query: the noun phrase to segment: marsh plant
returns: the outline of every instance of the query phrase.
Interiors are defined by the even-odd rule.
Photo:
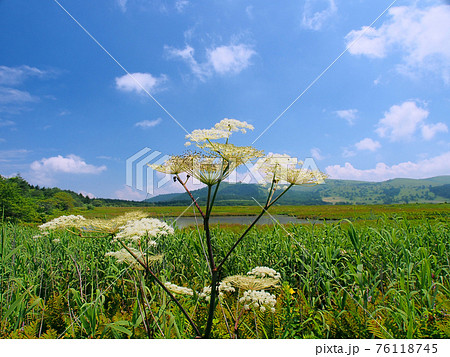
[[[189,151],[181,155],[174,155],[161,165],[149,165],[155,170],[172,176],[174,181],[182,185],[191,199],[203,222],[203,232],[200,238],[204,252],[205,264],[208,268],[209,284],[196,291],[191,288],[177,285],[159,276],[153,266],[164,259],[163,252],[157,253],[158,237],[174,234],[173,228],[158,219],[148,218],[142,213],[131,213],[111,220],[87,219],[81,216],[68,216],[56,218],[40,227],[44,233],[52,229],[63,228],[81,236],[88,236],[94,233],[108,235],[120,246],[120,250],[106,254],[119,262],[128,264],[141,277],[147,277],[160,286],[171,300],[176,304],[192,328],[195,338],[210,338],[218,304],[220,304],[229,337],[238,337],[239,326],[243,316],[250,313],[274,314],[276,304],[276,290],[280,285],[281,275],[269,267],[256,267],[244,275],[224,276],[226,264],[250,231],[262,216],[294,185],[316,185],[324,182],[325,176],[322,172],[301,168],[302,163],[286,155],[269,154],[265,157],[262,151],[250,146],[236,146],[230,142],[231,135],[237,132],[244,133],[248,130],[253,130],[253,125],[233,119],[223,119],[212,128],[194,131],[186,136],[188,146],[196,146],[195,151]],[[215,244],[209,221],[219,189],[220,184],[225,180],[240,166],[253,162],[268,188],[267,200],[261,205],[261,210],[254,220],[229,247],[219,247]],[[187,298],[196,299],[207,305],[202,325],[192,317],[182,303]],[[207,198],[205,208],[200,206],[188,188],[189,179],[198,181],[207,186]],[[140,292],[145,295],[145,289]]]

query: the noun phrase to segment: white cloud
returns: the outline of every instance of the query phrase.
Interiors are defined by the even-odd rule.
[[[345,110],[339,110],[335,112],[340,118],[345,119],[348,123],[349,125],[353,125],[356,118],[356,115],[358,111],[357,109],[349,109]]]
[[[14,126],[15,124],[16,123],[10,120],[4,120],[0,119],[0,127]]]
[[[376,133],[383,137],[389,137],[392,141],[407,140],[411,140],[416,130],[428,116],[429,112],[422,108],[418,107],[416,103],[412,101],[408,101],[398,105],[393,105],[388,112],[385,112],[384,117],[379,121]]]
[[[206,54],[207,60],[200,64],[194,57],[195,50],[189,44],[183,49],[178,49],[165,46],[166,51],[170,57],[178,57],[185,61],[189,66],[193,74],[203,81],[214,73],[223,74],[237,74],[246,68],[251,64],[250,60],[256,53],[249,45],[243,44],[222,46],[212,48],[207,50]]]
[[[303,27],[313,30],[319,30],[322,28],[326,21],[330,19],[337,11],[337,7],[334,0],[307,0],[304,6],[302,22]]]
[[[240,72],[244,69],[249,66],[251,58],[256,52],[248,46],[243,44],[238,45],[220,46],[208,51],[207,55],[209,63],[211,64],[216,72],[220,74],[224,74],[229,73],[236,74]]]
[[[447,125],[441,122],[437,122],[439,123],[428,125],[426,125],[426,124],[422,126],[422,134],[424,139],[426,140],[430,140],[439,132],[448,132],[448,128]]]
[[[245,11],[249,19],[252,20],[254,19],[253,10],[254,10],[253,5],[250,5],[245,8]]]
[[[190,4],[189,1],[185,0],[177,0],[175,4],[175,5],[176,10],[180,13],[183,12],[186,7]]]
[[[85,197],[90,197],[88,198],[92,199],[97,197],[93,194],[89,192],[83,191],[79,191],[80,195],[81,194]]]
[[[40,184],[49,184],[54,182],[54,174],[62,173],[67,174],[99,174],[106,170],[106,166],[95,166],[87,163],[81,158],[75,155],[69,155],[66,157],[59,155],[57,156],[48,158],[44,158],[38,161],[34,161],[30,166],[32,179],[31,180]]]
[[[159,89],[161,85],[168,79],[164,74],[159,77],[155,77],[149,73],[144,73],[136,72],[129,75],[127,74],[123,76],[115,78],[116,89],[126,92],[131,92],[142,93],[146,91],[150,93],[154,92]]]
[[[136,123],[135,126],[143,128],[150,128],[155,126],[161,123],[162,119],[160,118],[153,120],[144,120]]]
[[[347,158],[351,157],[356,156],[356,153],[353,151],[347,148],[344,148],[342,153],[342,157]]]
[[[15,104],[31,102],[36,102],[40,99],[39,98],[32,95],[29,92],[7,87],[0,87],[0,104],[6,104],[15,103]]]
[[[30,151],[25,149],[19,149],[13,150],[15,149],[11,150],[0,150],[0,162],[6,162],[22,160]]]
[[[37,68],[24,65],[23,66],[15,67],[0,66],[0,85],[6,85],[11,86],[18,85],[24,82],[28,78],[33,76],[42,77],[46,76],[50,72],[41,70]]]
[[[168,46],[164,46],[166,51],[170,57],[178,57],[185,61],[189,66],[194,75],[198,77],[199,79],[203,80],[211,74],[211,71],[207,63],[205,64],[199,64],[194,57],[195,50],[190,46],[186,45],[185,49],[178,49],[172,48]]]
[[[127,10],[127,4],[128,0],[116,0],[116,2],[122,12],[126,12]]]
[[[337,165],[329,166],[325,169],[326,173],[333,179],[346,179],[355,180],[378,181],[382,181],[395,178],[424,178],[442,175],[448,175],[450,172],[450,151],[434,157],[414,162],[409,161],[390,166],[389,166],[384,163],[378,163],[374,169],[356,169],[352,164],[347,162],[344,166]]]
[[[346,39],[350,54],[382,58],[399,49],[402,57],[402,62],[398,67],[399,72],[412,75],[428,70],[440,73],[446,83],[450,83],[450,6],[444,5],[439,5],[422,9],[418,9],[415,5],[394,7],[389,10],[389,19],[377,29],[364,27],[360,30],[354,30],[347,34]]]
[[[146,199],[146,194],[134,190],[129,186],[124,186],[122,189],[115,191],[115,196],[119,199],[126,200],[141,201],[145,199]]]
[[[312,148],[310,151],[311,155],[315,160],[319,160],[319,161],[324,159],[324,158],[321,154],[321,150],[317,148]]]
[[[374,141],[374,140],[370,138],[366,138],[362,140],[355,144],[355,146],[358,150],[362,150],[375,151],[379,148],[381,147],[381,145],[378,141]]]

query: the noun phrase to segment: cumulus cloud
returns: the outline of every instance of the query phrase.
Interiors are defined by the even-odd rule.
[[[429,113],[428,111],[422,108],[418,107],[416,103],[412,101],[408,101],[398,105],[394,105],[385,113],[383,118],[379,121],[376,133],[382,137],[389,137],[391,141],[408,140],[412,139],[413,136],[417,129],[424,121],[428,117]]]
[[[348,109],[346,110],[339,110],[335,112],[338,116],[339,117],[346,120],[347,121],[349,125],[353,125],[358,111],[357,109]]]
[[[334,0],[306,0],[304,7],[302,21],[302,26],[308,29],[315,30],[320,30],[324,25],[331,17],[337,13],[337,7]]]
[[[160,77],[155,77],[149,73],[144,73],[136,72],[129,75],[127,74],[123,76],[115,78],[116,88],[121,91],[128,92],[144,93],[146,91],[150,93],[154,92],[161,89],[161,85],[168,79],[163,73]]]
[[[65,174],[99,174],[106,170],[106,166],[96,166],[86,163],[81,157],[74,155],[69,155],[66,157],[59,155],[54,157],[46,158],[33,162],[30,166],[32,179],[40,184],[49,184],[54,181],[54,175],[62,173]]]
[[[236,74],[240,72],[244,69],[249,66],[251,58],[256,52],[246,45],[240,44],[241,45],[220,46],[208,51],[207,55],[208,57],[208,61],[212,66],[216,72],[220,74],[224,74],[229,73]]]
[[[97,197],[93,194],[89,192],[83,191],[79,191],[80,195],[81,194],[85,197],[90,197],[88,198],[93,199]]]
[[[195,76],[202,80],[204,80],[215,73],[222,75],[229,74],[237,74],[246,68],[251,65],[251,59],[256,53],[249,45],[243,44],[236,44],[238,45],[219,46],[207,50],[206,55],[206,61],[201,63],[194,58],[195,49],[188,44],[184,49],[176,49],[165,45],[165,49],[169,57],[179,58],[186,62]]]
[[[142,201],[142,200],[146,199],[146,194],[137,191],[132,189],[130,186],[124,186],[122,189],[115,191],[115,194],[116,198],[124,200]]]
[[[145,129],[146,128],[150,128],[155,126],[161,123],[162,119],[160,118],[153,120],[144,120],[136,123],[135,126],[140,127]]]
[[[365,138],[355,144],[356,149],[360,150],[375,151],[382,146],[381,145],[378,141],[376,141],[372,140],[374,139],[369,138]]]
[[[348,162],[343,166],[338,165],[328,166],[325,170],[329,177],[335,179],[348,179],[355,180],[378,181],[382,181],[395,178],[424,178],[442,175],[448,175],[450,171],[450,151],[434,157],[414,162],[409,161],[390,166],[384,163],[379,163],[372,169],[358,169]]]
[[[441,74],[446,83],[450,83],[450,20],[450,6],[440,5],[419,9],[416,5],[395,7],[389,9],[389,19],[378,28],[365,27],[349,32],[345,38],[351,54],[356,55],[363,55],[376,58],[385,58],[389,53],[400,51],[403,60],[397,67],[400,72],[410,75],[414,75],[425,70],[430,70]]]
[[[426,124],[422,126],[422,135],[425,140],[431,140],[437,133],[442,132],[448,132],[448,128],[447,125],[441,122],[437,122],[439,123],[428,125]]]

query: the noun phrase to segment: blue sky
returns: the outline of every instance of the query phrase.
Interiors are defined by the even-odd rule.
[[[393,1],[345,0],[252,1],[238,0],[171,1],[127,0],[65,0],[53,1],[0,0],[0,175],[9,176],[19,173],[33,184],[56,186],[101,197],[140,199],[147,195],[125,184],[125,160],[145,147],[170,155],[183,152],[186,133],[199,128],[208,128],[225,117],[250,122],[256,130],[235,137],[237,145],[253,145],[266,152],[285,153],[303,159],[312,157],[320,169],[334,178],[379,181],[396,177],[419,178],[450,174],[450,9],[449,2],[439,0],[397,1],[385,12]],[[74,19],[88,31],[98,42],[89,37]],[[168,184],[160,193],[175,189]],[[114,61],[99,44],[118,62]]]

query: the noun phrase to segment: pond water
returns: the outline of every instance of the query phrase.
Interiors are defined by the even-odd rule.
[[[281,224],[290,224],[313,223],[320,223],[323,221],[311,220],[299,219],[295,217],[284,215],[265,215],[261,217],[257,223],[257,225],[271,225],[275,224],[274,219]],[[248,225],[252,223],[257,216],[211,216],[210,219],[210,224],[235,224]],[[172,224],[176,220],[175,224],[179,228],[196,225],[195,217],[165,217],[164,219],[168,224]],[[197,217],[197,223],[201,226],[203,223],[201,217]]]

